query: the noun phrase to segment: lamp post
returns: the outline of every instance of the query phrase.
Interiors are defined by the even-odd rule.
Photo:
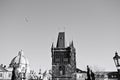
[[[114,62],[118,72],[118,80],[120,80],[120,57],[117,52],[115,52],[115,56],[113,58]]]

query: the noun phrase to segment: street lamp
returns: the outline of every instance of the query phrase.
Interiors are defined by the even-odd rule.
[[[117,52],[115,52],[115,56],[113,58],[115,65],[118,71],[118,80],[120,80],[120,57]]]

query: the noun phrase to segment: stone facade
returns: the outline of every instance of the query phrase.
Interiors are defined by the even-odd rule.
[[[65,32],[60,32],[58,36],[57,44],[55,48],[53,44],[51,48],[52,56],[52,80],[76,80],[76,73],[75,75],[76,67],[76,54],[75,49],[73,45],[73,43],[72,41],[68,47],[65,46]]]
[[[2,65],[0,65],[0,80],[11,80],[12,73],[11,69],[7,69],[9,68]]]

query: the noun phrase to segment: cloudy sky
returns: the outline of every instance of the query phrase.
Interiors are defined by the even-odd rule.
[[[28,58],[30,65],[31,69],[38,71],[40,67],[43,71],[51,68],[51,45],[53,41],[56,47],[56,43],[57,37],[59,31],[65,31],[66,33],[66,44],[67,46],[72,39],[74,41],[74,45],[76,49],[77,63],[77,67],[83,70],[86,70],[86,65],[89,65],[95,67],[97,66],[101,69],[108,70],[106,71],[112,70],[116,70],[116,68],[112,59],[114,55],[115,51],[118,51],[119,55],[120,53],[120,1],[118,0],[18,0],[20,1],[12,0],[0,0],[0,55],[0,64],[5,64],[8,66],[14,56],[15,57],[18,53],[18,51],[22,49],[24,51],[24,55]]]

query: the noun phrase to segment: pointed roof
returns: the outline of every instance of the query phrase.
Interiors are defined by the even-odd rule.
[[[71,46],[69,47],[74,47],[73,40],[72,40],[69,45]]]
[[[51,50],[54,46],[54,44],[52,43]]]
[[[65,32],[59,32],[58,37],[57,43],[56,47],[59,48],[65,48]]]

